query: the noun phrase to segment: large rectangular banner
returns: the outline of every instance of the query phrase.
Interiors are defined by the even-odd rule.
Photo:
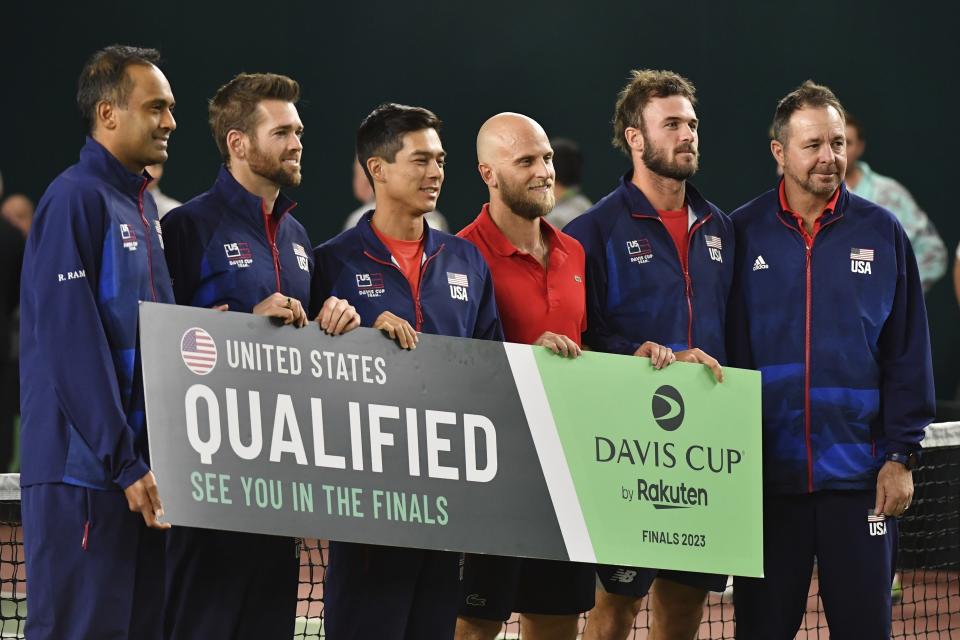
[[[297,330],[251,315],[143,302],[139,318],[150,454],[169,522],[179,525],[412,547],[758,576],[762,575],[762,499],[759,373],[726,368],[724,383],[716,384],[706,367],[678,363],[656,372],[646,359],[587,352],[571,361],[540,347],[423,335],[416,350],[404,351],[378,331],[362,328],[340,337],[325,336],[316,324]]]

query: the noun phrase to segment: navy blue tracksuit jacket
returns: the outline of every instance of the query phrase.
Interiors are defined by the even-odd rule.
[[[363,326],[371,326],[383,311],[390,311],[406,320],[419,332],[458,337],[503,340],[503,333],[495,302],[492,277],[482,256],[472,243],[424,225],[424,259],[422,264],[419,297],[414,298],[408,281],[370,225],[373,212],[367,212],[354,228],[347,230],[315,249],[316,273],[313,284],[311,316],[316,314],[324,299],[331,295],[348,300],[359,312]],[[466,299],[455,297],[450,281],[459,275],[466,276]]]
[[[873,490],[886,452],[914,452],[935,412],[928,325],[916,260],[903,229],[890,212],[842,188],[834,210],[825,213],[809,248],[794,217],[782,209],[777,188],[767,192],[732,213],[737,239],[736,275],[729,323],[731,364],[762,372],[765,488],[769,494],[792,494],[826,490]]]
[[[168,213],[162,221],[168,262],[177,304],[203,307],[228,304],[231,311],[250,312],[261,301],[276,291],[297,299],[308,309],[313,262],[311,245],[305,229],[289,212],[297,205],[281,193],[272,212],[264,212],[263,202],[240,185],[224,166],[211,189]]]
[[[40,201],[26,247],[21,286],[21,328],[22,486],[59,482],[96,489],[124,489],[148,472],[144,405],[137,333],[139,300],[173,303],[155,202],[146,190],[150,177],[131,173],[98,142],[88,138],[77,162],[53,181]]]
[[[598,351],[632,355],[642,343],[649,340],[680,350],[698,347],[724,363],[725,359],[724,323],[728,295],[733,275],[734,234],[729,218],[714,205],[706,200],[688,183],[686,187],[687,204],[696,218],[688,233],[688,269],[684,271],[674,242],[653,206],[631,181],[631,173],[626,173],[616,189],[566,226],[564,231],[580,241],[586,252],[588,328],[583,337],[585,344]]]

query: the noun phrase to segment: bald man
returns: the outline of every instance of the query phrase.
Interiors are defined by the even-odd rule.
[[[483,206],[477,218],[457,235],[473,242],[484,256],[493,276],[495,295],[507,341],[545,346],[561,357],[575,358],[580,355],[581,333],[586,329],[585,276],[585,253],[580,244],[542,219],[555,206],[553,152],[543,127],[527,116],[506,112],[488,119],[477,136],[478,170],[489,191],[489,203]],[[595,570],[592,565],[530,559],[468,555],[465,562],[461,605],[456,640],[492,640],[513,611],[521,612],[521,635],[526,639],[573,639],[577,636],[579,614],[594,607]]]

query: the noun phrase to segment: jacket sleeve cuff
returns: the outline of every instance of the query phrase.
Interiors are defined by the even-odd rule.
[[[918,443],[891,442],[893,441],[884,443],[883,450],[887,453],[896,453],[908,455],[912,453],[918,453],[922,451],[922,446]]]
[[[116,476],[115,481],[121,488],[125,490],[131,485],[144,476],[150,469],[143,460],[139,458],[120,471],[120,473]]]

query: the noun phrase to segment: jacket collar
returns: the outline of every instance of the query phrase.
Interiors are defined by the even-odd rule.
[[[822,214],[818,219],[818,225],[821,226],[831,223],[843,217],[843,213],[846,208],[850,196],[845,183],[842,181],[836,193],[833,196]],[[784,206],[786,203],[784,192],[784,186],[782,177],[775,191],[778,214],[782,220],[792,226],[797,225],[796,215]]]
[[[632,216],[659,218],[659,214],[643,193],[632,181],[633,170],[629,170],[621,177],[618,189],[620,196]],[[692,210],[695,216],[699,220],[712,213],[712,207],[701,195],[697,189],[688,181],[685,186],[686,203]]]
[[[372,219],[375,209],[364,214],[357,225],[362,241],[364,252],[379,261],[389,263],[392,257],[388,249],[377,236],[372,227]],[[423,227],[424,257],[428,259],[441,250],[444,246],[442,233],[432,229],[424,220]]]
[[[219,195],[224,201],[231,205],[230,209],[240,215],[259,225],[263,224],[265,211],[263,199],[251,193],[239,183],[226,167],[222,165],[212,191]],[[280,192],[270,215],[273,217],[274,224],[279,224],[280,220],[298,204]]]
[[[502,257],[508,257],[520,253],[499,228],[493,220],[489,212],[489,203],[485,203],[478,217],[478,224],[477,228],[486,245],[492,249],[496,254]],[[541,216],[540,221],[542,235],[547,240],[549,253],[556,251],[566,256],[569,252],[561,234]]]
[[[100,143],[88,136],[85,143],[80,152],[80,164],[120,191],[139,199],[142,190],[153,179],[145,170],[139,174],[132,173],[111,153]]]

